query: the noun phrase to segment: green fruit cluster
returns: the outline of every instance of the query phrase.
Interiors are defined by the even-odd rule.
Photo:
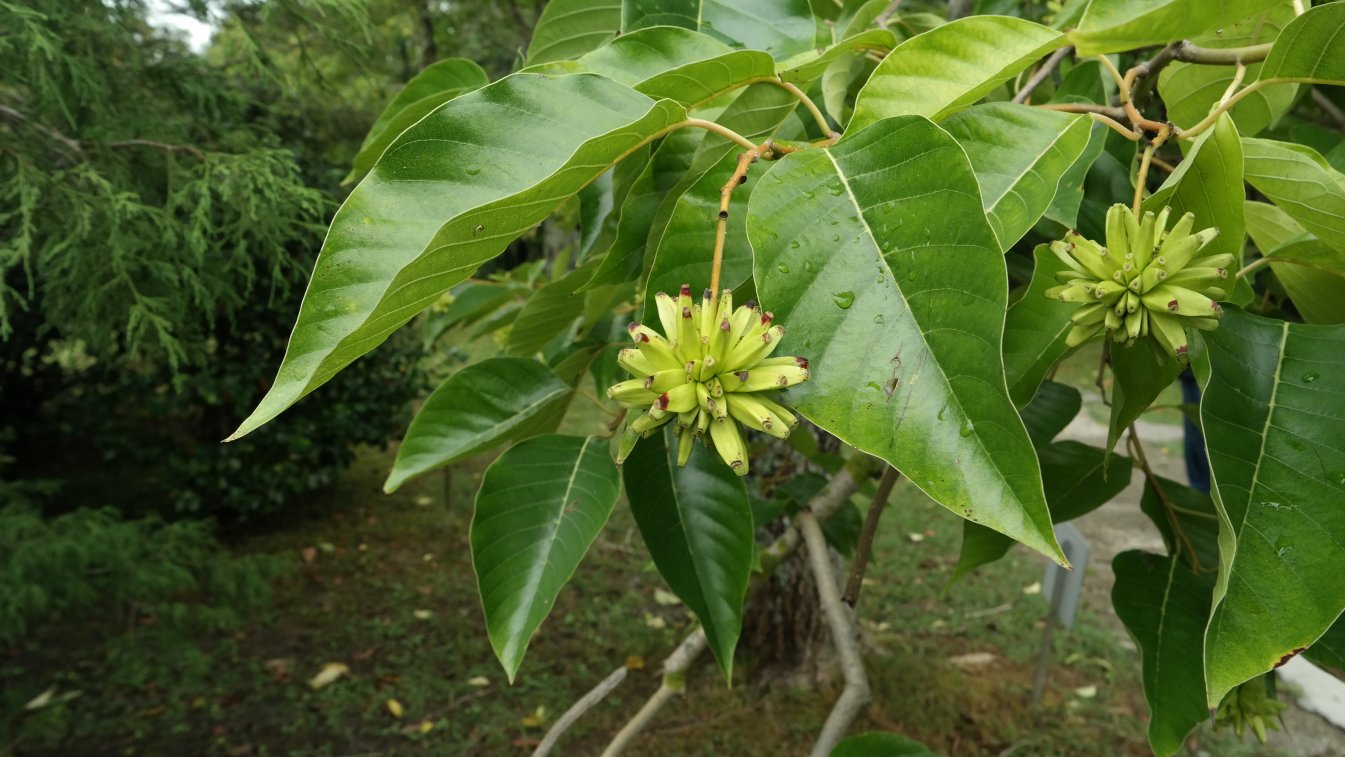
[[[678,465],[685,465],[696,441],[707,435],[718,455],[739,475],[746,475],[749,467],[745,442],[739,425],[784,439],[797,424],[799,418],[772,397],[773,392],[809,380],[808,360],[798,357],[770,357],[785,331],[752,302],[733,309],[731,290],[723,290],[716,305],[712,290],[705,290],[701,303],[694,302],[689,284],[682,286],[677,300],[660,291],[656,296],[657,312],[664,334],[636,322],[627,327],[637,347],[620,351],[618,363],[637,378],[617,383],[607,394],[627,408],[645,410],[629,417],[616,460],[621,464],[640,438],[659,433],[662,426],[675,420],[678,440]]]
[[[1266,681],[1262,678],[1258,677],[1244,683],[1229,693],[1218,709],[1215,716],[1216,726],[1220,727],[1227,726],[1233,729],[1239,737],[1243,736],[1247,727],[1251,728],[1258,741],[1264,744],[1267,740],[1267,730],[1279,730],[1277,719],[1281,712],[1286,709],[1286,705],[1268,695]]]
[[[1107,332],[1115,342],[1129,343],[1152,336],[1169,355],[1184,363],[1189,350],[1185,327],[1213,331],[1223,313],[1218,301],[1228,297],[1228,269],[1235,261],[1233,254],[1201,255],[1202,249],[1219,233],[1214,227],[1193,233],[1194,215],[1188,212],[1167,230],[1170,208],[1145,213],[1140,220],[1124,205],[1116,204],[1107,211],[1105,247],[1072,231],[1049,248],[1068,267],[1055,275],[1061,285],[1047,290],[1046,296],[1081,305],[1071,318],[1074,324],[1066,339],[1071,348]]]

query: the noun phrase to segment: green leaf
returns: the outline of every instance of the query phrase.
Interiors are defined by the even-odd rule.
[[[1083,516],[1111,500],[1130,484],[1131,462],[1127,457],[1117,456],[1108,461],[1103,450],[1073,441],[1050,443],[1038,450],[1046,496],[1053,523],[1061,523]],[[1013,544],[1010,538],[972,522],[965,522],[959,559],[950,583],[956,582],[974,569],[1002,558]]]
[[[773,58],[779,60],[813,48],[817,29],[808,0],[625,0],[623,6],[622,33],[653,26],[674,26],[704,32],[736,47],[765,51]]]
[[[1345,326],[1303,326],[1261,318],[1230,308],[1218,329],[1204,336],[1210,369],[1204,381],[1201,417],[1221,522],[1219,579],[1205,641],[1208,705],[1214,707],[1235,686],[1267,671],[1318,639],[1345,609],[1345,582],[1340,581],[1340,567],[1345,561],[1345,454],[1340,432],[1345,414]]]
[[[433,314],[431,323],[435,330],[442,331],[460,324],[469,324],[493,312],[523,291],[517,285],[481,284],[466,284],[453,294],[453,300],[443,312]]]
[[[789,401],[809,419],[853,446],[890,462],[934,499],[956,513],[1011,536],[1052,557],[1063,559],[1056,546],[1028,437],[1006,389],[1000,347],[1007,294],[1005,263],[983,212],[975,177],[956,140],[924,118],[888,118],[828,149],[800,150],[775,163],[753,192],[748,209],[748,235],[754,251],[754,275],[760,300],[788,330],[781,352],[809,357],[814,367],[811,380],[788,391]]]
[[[1220,100],[1234,78],[1236,67],[1173,62],[1160,73],[1158,88],[1167,109],[1168,119],[1182,127],[1188,128],[1201,121]],[[1217,49],[1250,46],[1275,40],[1280,31],[1294,16],[1292,4],[1281,3],[1266,12],[1190,40],[1203,48]],[[1241,99],[1229,112],[1241,134],[1251,136],[1274,124],[1291,106],[1295,98],[1297,86],[1281,85],[1258,90]],[[1252,63],[1245,68],[1244,84],[1260,79],[1263,63]]]
[[[1210,588],[1176,558],[1168,558],[1140,551],[1128,551],[1118,555],[1111,564],[1116,577],[1111,596],[1114,608],[1141,651],[1144,692],[1150,709],[1149,742],[1156,756],[1169,757],[1182,749],[1187,734],[1210,715],[1202,703],[1204,692],[1204,670],[1201,662],[1204,626],[1210,607]]]
[[[1243,149],[1246,180],[1304,228],[1335,249],[1345,252],[1345,177],[1333,169],[1319,154],[1307,147],[1269,140],[1243,139]]]
[[[1293,78],[1328,84],[1345,84],[1345,37],[1340,33],[1345,24],[1345,7],[1335,3],[1327,3],[1310,9],[1290,22],[1275,40],[1270,53],[1262,67],[1261,78]]]
[[[1068,228],[1073,228],[1077,224],[1080,209],[1085,199],[1084,186],[1091,168],[1098,159],[1102,156],[1110,130],[1101,124],[1095,123],[1092,127],[1088,143],[1081,155],[1060,179],[1056,194],[1046,212],[1046,217]]]
[[[883,118],[904,115],[921,115],[937,120],[980,99],[1040,58],[1065,43],[1060,33],[1029,21],[1010,17],[974,16],[955,21],[909,39],[897,46],[876,69],[859,94],[847,132],[861,129]]]
[[[609,518],[620,492],[621,483],[604,438],[549,435],[526,440],[507,450],[486,471],[476,498],[470,533],[472,560],[492,647],[512,684],[530,640],[552,609],[556,598]]]
[[[1022,407],[1031,401],[1038,387],[1054,365],[1068,350],[1065,339],[1072,326],[1070,318],[1078,306],[1045,297],[1046,289],[1059,285],[1053,275],[1066,267],[1045,245],[1038,245],[1034,250],[1035,265],[1032,278],[1025,292],[1006,312],[1003,342],[1003,358],[1007,383],[1015,406]]]
[[[532,33],[525,60],[530,65],[577,58],[611,40],[619,32],[621,23],[621,0],[549,0],[544,8]]]
[[[586,265],[538,289],[526,302],[515,320],[509,333],[506,352],[512,355],[527,356],[539,351],[554,338],[571,327],[584,310],[584,297],[576,294],[577,289],[591,278],[597,265]]]
[[[466,92],[485,86],[489,81],[488,74],[475,62],[460,58],[451,58],[434,63],[412,78],[383,111],[372,126],[352,163],[351,172],[342,183],[350,183],[367,173],[386,149],[399,134],[444,103]]]
[[[400,447],[392,470],[384,486],[386,492],[393,492],[408,480],[438,467],[481,453],[504,442],[552,432],[559,423],[571,389],[543,365],[534,360],[509,357],[496,357],[468,366],[452,376],[431,393],[410,425]]]
[[[656,27],[624,34],[583,56],[576,61],[579,70],[599,74],[625,85],[638,89],[638,85],[648,80],[658,78],[679,67],[732,53],[732,48],[719,40],[692,30],[674,27]],[[689,85],[697,86],[695,82],[685,82]],[[766,56],[769,66],[774,63]]]
[[[638,278],[642,269],[647,237],[659,210],[668,193],[689,165],[703,136],[689,129],[675,132],[663,138],[647,164],[634,181],[621,207],[614,239],[593,278],[585,288],[631,281]]]
[[[1121,52],[1200,35],[1204,32],[1262,12],[1278,4],[1281,0],[1226,0],[1217,3],[1206,0],[1091,0],[1076,29],[1069,34],[1069,42],[1076,46],[1078,56],[1089,57],[1107,53]]]
[[[696,614],[704,628],[710,647],[727,679],[731,679],[732,659],[742,626],[742,610],[748,584],[754,540],[751,512],[744,483],[701,444],[697,444],[685,468],[677,466],[675,451],[666,445],[664,433],[640,441],[622,468],[631,509],[654,563],[675,594]]]
[[[1181,373],[1183,366],[1172,358],[1152,339],[1143,339],[1128,345],[1111,344],[1110,363],[1114,381],[1107,446],[1107,451],[1113,450],[1125,430],[1146,411],[1154,401]]]
[[[1172,222],[1189,211],[1195,215],[1195,230],[1216,226],[1220,233],[1201,250],[1202,255],[1232,253],[1236,260],[1241,260],[1245,241],[1243,151],[1236,127],[1231,119],[1226,115],[1219,119],[1215,126],[1198,136],[1181,164],[1143,204],[1143,210],[1158,213],[1165,204],[1172,207]]]
[[[1280,264],[1272,262],[1271,267],[1298,312],[1306,323],[1320,325],[1345,324],[1345,280],[1342,276],[1316,269],[1288,263]],[[1290,259],[1305,257],[1309,252],[1324,254],[1332,251],[1311,235],[1271,251],[1271,259],[1282,257]]]
[[[1007,250],[1027,233],[1046,211],[1056,194],[1064,176],[1081,156],[1089,141],[1092,121],[1084,116],[1034,108],[1010,103],[987,103],[951,115],[942,125],[965,149],[979,183],[984,207],[1002,250]]]
[[[1077,415],[1082,406],[1082,398],[1078,389],[1052,381],[1046,381],[1041,384],[1032,400],[1020,412],[1034,448],[1039,449],[1050,443]]]
[[[446,104],[401,134],[337,212],[313,273],[284,361],[267,395],[231,438],[238,438],[266,422],[378,344],[425,307],[621,158],[685,117],[680,105],[657,101],[595,75],[549,76],[516,74]]]
[[[780,78],[786,81],[802,85],[820,78],[832,63],[844,57],[872,51],[886,52],[896,46],[898,39],[891,31],[880,29],[870,29],[844,39],[821,51],[810,51],[780,63],[777,67]]]
[[[829,757],[938,757],[923,745],[910,739],[895,734],[882,732],[870,732],[849,737],[838,743],[831,753]]]
[[[682,283],[689,283],[696,293],[709,285],[716,228],[722,187],[735,170],[739,152],[734,151],[727,154],[710,170],[704,173],[686,190],[676,194],[671,213],[665,225],[648,241],[654,256],[645,291],[645,303],[653,302],[655,294],[660,291],[675,293]],[[734,192],[725,241],[720,287],[733,289],[746,281],[752,275],[752,252],[746,236],[746,209],[752,190],[768,167],[763,162],[749,166],[748,181]]]
[[[1345,680],[1345,619],[1338,619],[1325,634],[1316,641],[1303,655],[1318,665],[1325,668],[1338,678]]]
[[[1198,565],[1200,572],[1213,571],[1218,564],[1219,556],[1218,536],[1219,532],[1219,519],[1212,497],[1207,493],[1162,477],[1157,477],[1157,481],[1171,506],[1171,516],[1152,482],[1146,481],[1140,504],[1141,510],[1153,523],[1163,537],[1168,553],[1179,557],[1193,572]],[[1174,527],[1174,521],[1180,529],[1181,539]]]

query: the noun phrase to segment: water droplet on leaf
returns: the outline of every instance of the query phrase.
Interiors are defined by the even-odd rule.
[[[778,271],[783,274],[788,274],[790,270],[786,264],[782,263],[777,266]]]
[[[850,308],[854,302],[855,296],[852,291],[843,291],[834,293],[834,300],[838,307],[845,309]]]
[[[1319,374],[1315,372],[1309,372],[1301,375],[1301,380],[1305,383],[1311,383],[1319,378]]]
[[[974,431],[974,424],[969,420],[964,423],[964,424],[959,431],[961,437],[970,437]]]

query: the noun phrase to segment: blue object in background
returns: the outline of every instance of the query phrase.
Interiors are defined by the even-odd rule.
[[[1202,432],[1192,420],[1183,412],[1185,462],[1189,481],[1192,488],[1208,493],[1210,489],[1210,472]],[[1200,389],[1192,371],[1188,368],[1179,375],[1183,403],[1198,406],[1200,401]]]

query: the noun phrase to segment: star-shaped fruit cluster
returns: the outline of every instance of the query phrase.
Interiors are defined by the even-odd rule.
[[[769,357],[785,334],[782,326],[773,322],[773,316],[750,301],[734,310],[730,290],[724,290],[716,303],[712,290],[706,289],[701,302],[694,302],[689,285],[683,285],[677,299],[659,291],[655,303],[663,334],[637,322],[627,328],[637,347],[620,351],[617,363],[636,377],[608,388],[608,396],[628,408],[644,410],[630,415],[617,457],[618,465],[628,456],[638,439],[658,433],[665,424],[676,421],[679,465],[686,465],[696,441],[706,436],[723,461],[739,476],[747,474],[749,467],[746,444],[739,425],[784,439],[798,423],[798,417],[775,399],[775,392],[809,379],[808,360],[800,357]]]
[[[1046,296],[1081,305],[1072,317],[1074,325],[1067,337],[1068,346],[1077,346],[1106,331],[1114,341],[1127,344],[1152,336],[1168,354],[1185,363],[1189,347],[1185,327],[1207,330],[1216,329],[1223,311],[1218,301],[1227,298],[1230,284],[1228,268],[1236,261],[1232,254],[1200,255],[1203,248],[1219,233],[1214,227],[1193,233],[1194,215],[1187,212],[1168,230],[1169,207],[1138,219],[1125,205],[1115,204],[1106,212],[1106,247],[1071,231],[1062,240],[1051,243],[1050,249],[1067,267],[1055,275],[1062,285],[1046,290]]]

